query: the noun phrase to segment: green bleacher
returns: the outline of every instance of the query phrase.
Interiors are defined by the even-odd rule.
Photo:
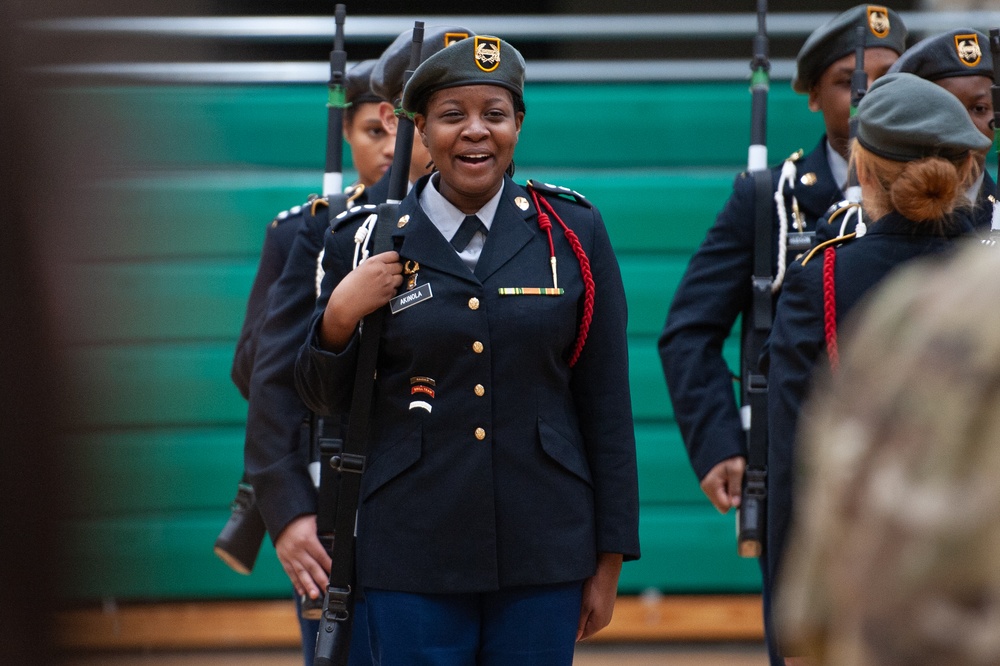
[[[214,556],[211,545],[226,519],[241,471],[246,404],[229,380],[229,367],[266,226],[277,212],[301,202],[320,187],[324,146],[326,89],[323,85],[66,87],[52,92],[59,106],[76,110],[57,131],[66,145],[96,132],[108,138],[100,174],[90,189],[67,198],[68,224],[49,246],[62,259],[54,287],[64,324],[75,327],[68,355],[76,400],[69,409],[76,425],[71,451],[79,494],[73,503],[74,595],[81,599],[194,599],[287,597],[291,586],[267,543],[251,577],[236,575]],[[760,588],[757,563],[736,557],[733,516],[719,516],[701,494],[675,427],[655,344],[672,296],[689,258],[722,205],[733,177],[745,165],[750,100],[746,82],[723,83],[529,84],[526,91],[527,114],[516,156],[517,180],[536,179],[578,189],[602,210],[622,267],[630,308],[631,381],[640,468],[642,560],[624,566],[620,591],[631,594],[652,587],[667,593],[751,592]],[[822,131],[822,122],[783,81],[772,88],[769,110],[772,163],[799,148],[811,149]],[[735,365],[737,346],[731,339],[726,354]]]

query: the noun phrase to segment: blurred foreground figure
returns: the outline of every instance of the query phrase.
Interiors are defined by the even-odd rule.
[[[1000,526],[1000,309],[983,306],[1000,291],[1000,251],[974,244],[942,267],[920,261],[895,275],[862,311],[835,378],[823,380],[804,417],[802,511],[793,532],[776,607],[780,635],[817,664],[898,666],[1000,664],[1000,569],[996,565]]]

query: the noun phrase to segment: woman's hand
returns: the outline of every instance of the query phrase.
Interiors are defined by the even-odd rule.
[[[396,293],[402,282],[403,267],[397,252],[390,251],[370,257],[343,278],[333,291],[325,309],[320,333],[322,348],[337,352],[342,351],[350,340],[358,324],[365,316],[385,305]]]
[[[617,586],[623,559],[622,554],[612,553],[599,553],[596,573],[584,582],[580,618],[577,635],[578,641],[588,638],[607,626],[611,620],[617,593]]]
[[[328,582],[328,575],[331,565],[331,559],[317,537],[315,514],[305,514],[294,519],[282,530],[275,542],[275,548],[279,561],[292,583],[298,595],[304,594],[313,599],[317,598],[325,592]]]

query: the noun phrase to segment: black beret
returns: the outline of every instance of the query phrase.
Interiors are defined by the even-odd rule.
[[[908,50],[889,68],[888,73],[901,72],[911,73],[930,81],[961,76],[984,76],[993,79],[993,64],[987,36],[972,29],[959,29],[926,38]]]
[[[463,40],[429,58],[420,65],[406,86],[403,97],[403,110],[413,114],[421,102],[434,92],[442,89],[470,85],[487,84],[501,86],[522,97],[525,77],[525,62],[521,54],[511,45],[500,38],[482,35]]]
[[[370,77],[377,60],[371,59],[359,62],[348,71],[345,76],[345,92],[346,102],[350,104],[376,103],[383,100],[370,89]]]
[[[831,64],[855,51],[857,44],[856,27],[865,26],[865,48],[881,47],[888,48],[901,55],[904,51],[907,32],[904,23],[896,12],[884,6],[870,5],[859,5],[838,15],[814,31],[808,38],[800,50],[796,60],[796,72],[792,85],[794,90],[801,93],[807,93]]]
[[[993,143],[976,128],[963,105],[954,95],[936,84],[909,73],[886,74],[873,83],[859,104],[856,117],[858,142],[870,151],[887,159],[906,162],[934,155],[954,160],[971,150],[984,151]]]
[[[404,74],[409,65],[413,32],[411,28],[398,36],[379,58],[371,74],[371,88],[376,95],[393,102],[402,96]],[[425,26],[421,50],[421,63],[446,47],[458,41],[475,35],[475,33],[465,28],[453,26]]]

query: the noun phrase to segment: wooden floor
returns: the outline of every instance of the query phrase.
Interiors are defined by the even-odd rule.
[[[298,624],[291,601],[206,602],[114,605],[67,610],[59,614],[60,642],[69,657],[66,666],[299,666],[302,662]],[[611,625],[590,640],[578,646],[573,666],[767,666],[759,595],[662,596],[647,597],[619,597]]]
[[[75,652],[255,649],[275,649],[292,648],[300,643],[299,627],[291,601],[244,601],[109,605],[68,610],[58,614],[59,644]],[[760,597],[756,595],[710,595],[660,596],[619,596],[611,624],[592,639],[594,643],[722,643],[734,641],[758,642],[764,639]]]
[[[719,644],[656,644],[582,645],[577,648],[574,666],[767,666],[766,652],[762,644],[754,643]],[[93,654],[71,658],[63,666],[302,666],[301,652],[295,650],[279,650],[229,651],[194,651],[159,653],[131,653]]]

